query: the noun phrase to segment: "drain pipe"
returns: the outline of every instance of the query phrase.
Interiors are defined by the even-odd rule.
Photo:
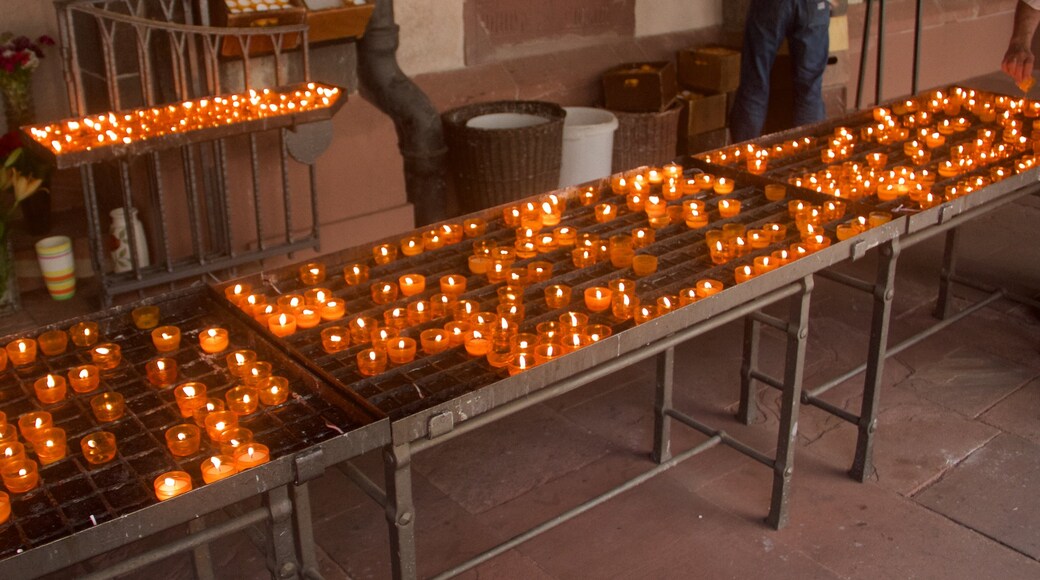
[[[426,94],[401,70],[396,58],[399,41],[399,27],[394,20],[393,0],[376,0],[374,10],[365,34],[358,42],[358,65],[362,94],[393,120],[399,138],[399,148],[404,160],[405,181],[408,201],[414,205],[416,227],[448,218],[445,172],[446,148],[440,116]]]

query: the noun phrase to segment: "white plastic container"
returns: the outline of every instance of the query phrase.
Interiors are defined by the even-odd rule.
[[[609,176],[612,168],[613,142],[615,132],[618,127],[618,120],[614,114],[604,109],[581,107],[565,107],[567,114],[564,125],[563,134],[562,161],[559,187],[565,187]]]
[[[113,264],[113,272],[118,273],[127,272],[133,269],[129,239],[129,232],[131,228],[127,225],[123,208],[118,208],[110,211],[111,224],[110,231],[111,238],[110,253]],[[143,226],[137,215],[137,208],[131,208],[132,227],[136,249],[138,268],[150,266],[148,245]]]

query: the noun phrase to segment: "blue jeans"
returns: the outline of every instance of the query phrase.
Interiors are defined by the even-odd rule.
[[[779,48],[786,37],[792,58],[794,93],[794,122],[796,126],[822,121],[826,117],[822,95],[822,81],[828,58],[830,6],[828,0],[751,0],[746,24],[739,85],[730,119],[731,134],[734,142],[740,142],[760,136],[766,117],[769,99],[771,71]]]

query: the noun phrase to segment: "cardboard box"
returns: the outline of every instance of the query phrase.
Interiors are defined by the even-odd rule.
[[[715,130],[726,127],[727,123],[727,95],[723,93],[711,95],[685,91],[679,95],[683,110],[680,116],[680,137],[687,135],[692,135]]]
[[[607,71],[603,76],[603,82],[606,108],[610,110],[629,112],[659,112],[665,110],[674,101],[678,91],[675,66],[669,61],[642,63],[626,63]]]
[[[829,51],[832,53],[845,51],[849,50],[849,37],[848,16],[832,16],[829,27]]]
[[[305,22],[307,11],[298,0],[290,0],[290,7],[271,10],[234,13],[224,0],[212,0],[209,2],[211,17],[211,25],[219,27],[242,28],[272,27],[303,24]],[[274,44],[271,36],[260,35],[249,39],[249,56],[273,53]],[[242,56],[242,45],[237,38],[226,37],[221,44],[220,55],[226,57]],[[281,50],[295,49],[300,43],[301,34],[289,34],[283,38]]]
[[[685,155],[693,155],[722,148],[729,144],[729,128],[722,128],[711,131],[687,136],[681,143],[680,147],[685,146]]]
[[[678,54],[679,70],[679,79],[684,88],[707,93],[725,93],[735,90],[739,84],[741,55],[739,51],[722,47],[705,47],[680,50]]]
[[[311,43],[348,38],[362,38],[375,7],[374,0],[367,0],[365,4],[356,5],[350,0],[334,0],[332,8],[325,8],[324,2],[321,9],[315,9],[309,0],[304,0],[308,7],[306,19],[309,26],[308,39]]]

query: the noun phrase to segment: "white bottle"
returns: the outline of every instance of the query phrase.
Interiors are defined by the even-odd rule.
[[[110,234],[110,252],[113,263],[113,272],[119,273],[132,271],[133,267],[130,244],[128,236],[128,229],[125,218],[124,208],[117,208],[110,212],[111,221]],[[130,212],[133,226],[134,237],[137,253],[138,268],[146,268],[149,264],[149,255],[147,242],[142,223],[138,218],[136,208],[131,208]]]

